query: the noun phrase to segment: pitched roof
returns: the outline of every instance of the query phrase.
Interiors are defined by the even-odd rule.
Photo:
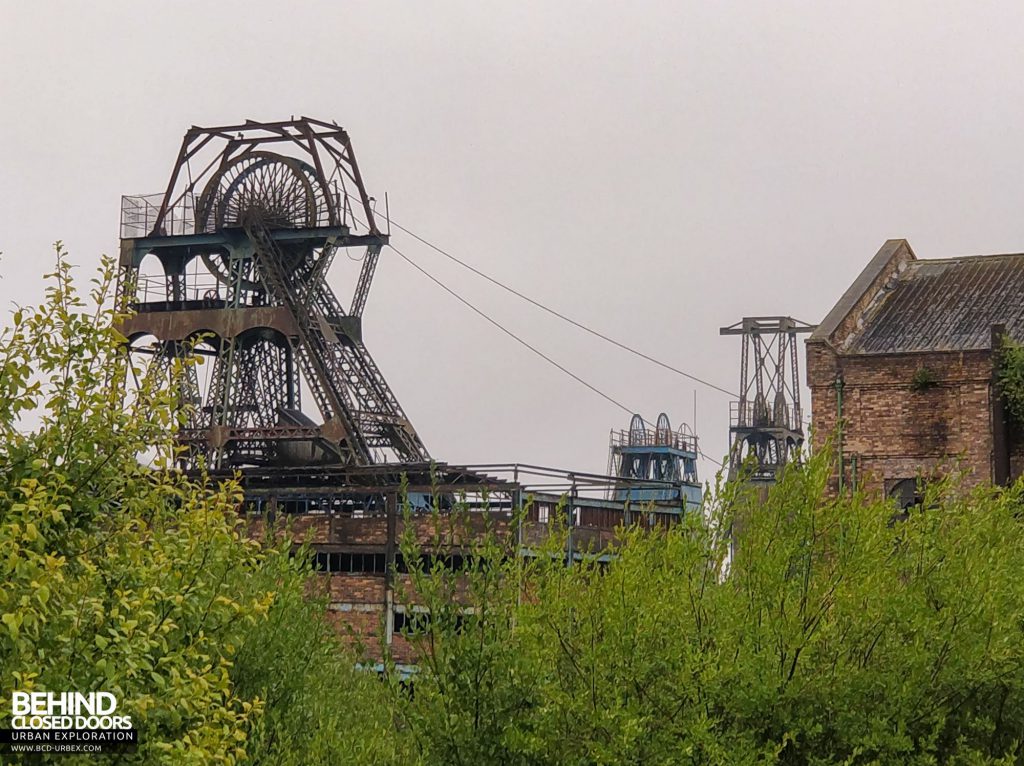
[[[861,354],[931,351],[961,351],[991,348],[991,326],[1003,322],[1010,337],[1024,339],[1024,254],[958,257],[947,259],[911,260],[878,293],[864,312],[863,320],[844,342],[844,352]]]
[[[840,340],[836,336],[844,322],[869,292],[880,289],[885,283],[891,274],[896,273],[900,261],[917,259],[908,242],[903,239],[890,239],[885,242],[876,254],[827,315],[818,325],[809,340]]]

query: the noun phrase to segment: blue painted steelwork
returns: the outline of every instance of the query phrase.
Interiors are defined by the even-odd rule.
[[[609,474],[624,480],[612,490],[611,499],[636,505],[674,506],[685,512],[700,509],[703,493],[697,474],[697,437],[685,424],[673,432],[668,417],[663,412],[652,430],[639,415],[634,415],[628,431],[611,431],[609,452]],[[644,485],[643,481],[651,481],[650,485]],[[672,486],[665,486],[664,482],[670,482]]]

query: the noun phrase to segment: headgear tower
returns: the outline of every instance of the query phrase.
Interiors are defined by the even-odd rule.
[[[815,327],[789,317],[774,316],[770,317],[746,317],[738,323],[720,329],[720,335],[740,335],[742,340],[739,400],[731,404],[728,478],[732,480],[740,477],[757,484],[772,484],[784,465],[798,459],[804,438],[799,385],[797,334],[814,331]],[[749,462],[750,474],[743,474],[742,469]]]
[[[364,344],[361,319],[379,254],[389,237],[379,230],[348,134],[336,125],[305,119],[188,130],[164,194],[123,198],[119,284],[120,297],[135,311],[122,326],[131,351],[154,355],[158,372],[189,356],[206,356],[211,363],[203,382],[192,364],[172,378],[188,418],[179,432],[187,468],[203,463],[213,468],[326,464],[362,465],[429,460],[428,453]],[[326,274],[338,252],[360,253],[362,263],[350,303],[344,307],[327,283]],[[151,254],[160,262],[159,275],[142,274],[143,260]]]

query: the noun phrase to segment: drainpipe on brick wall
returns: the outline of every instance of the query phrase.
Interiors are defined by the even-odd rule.
[[[844,488],[844,468],[843,445],[844,434],[843,421],[843,396],[844,382],[841,374],[837,374],[835,382],[837,409],[836,431],[838,462],[838,492],[841,494]]]
[[[991,401],[993,463],[993,483],[999,486],[1008,486],[1010,482],[1010,460],[1009,437],[1005,407],[1005,401],[999,383],[999,374],[1001,369],[1006,330],[1005,324],[994,324],[991,329],[991,347],[992,368]]]

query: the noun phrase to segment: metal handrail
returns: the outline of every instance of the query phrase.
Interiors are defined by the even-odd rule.
[[[222,296],[223,285],[211,276],[207,278],[199,279],[193,278],[197,275],[187,273],[182,275],[180,286],[185,301],[208,300],[219,300]],[[170,282],[166,276],[137,276],[135,295],[137,302],[144,304],[152,302],[163,302],[169,300]]]
[[[121,197],[121,239],[129,239],[146,237],[153,233],[163,202],[163,194],[152,194],[148,195],[126,195]],[[179,202],[168,208],[163,219],[161,234],[169,236],[187,235],[196,233],[195,209],[195,199],[193,194],[186,194]]]
[[[802,411],[800,407],[787,404],[774,405],[767,402],[760,403],[748,400],[730,402],[730,426],[736,428],[786,428],[800,431],[802,427]]]
[[[663,446],[686,451],[697,452],[697,437],[693,435],[680,433],[676,431],[668,431],[652,429],[645,429],[641,431],[635,429],[631,430],[611,430],[610,445],[616,447],[638,446],[645,447],[659,447]]]

